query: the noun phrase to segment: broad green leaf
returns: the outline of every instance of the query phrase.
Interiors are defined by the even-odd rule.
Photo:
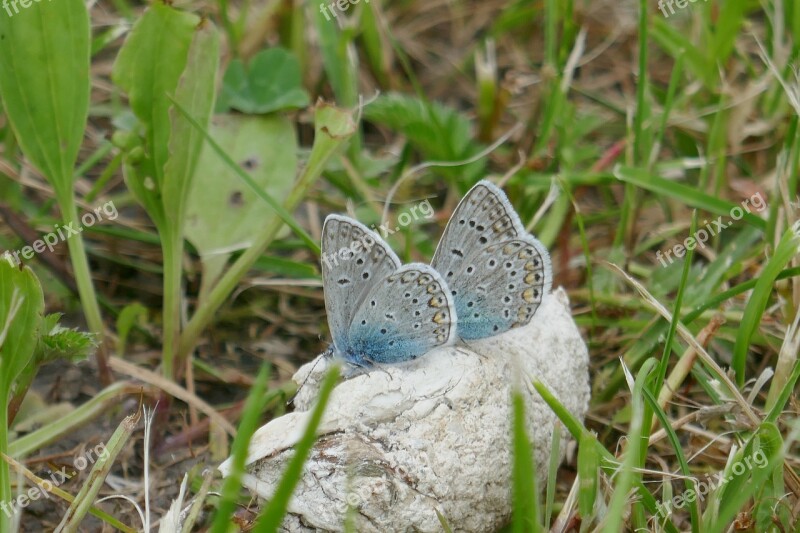
[[[247,186],[210,146],[206,144],[194,175],[194,185],[190,193],[187,208],[186,236],[199,252],[204,266],[204,284],[213,283],[233,252],[252,246],[260,230],[277,216],[274,210],[267,207],[252,188]],[[265,190],[282,205],[294,183],[297,166],[297,140],[292,122],[281,116],[218,115],[213,120],[209,132],[222,148],[238,164],[247,171],[259,188]]]
[[[467,159],[480,151],[480,145],[473,140],[472,133],[473,128],[469,119],[455,110],[438,103],[429,103],[414,97],[394,93],[381,96],[364,108],[364,116],[367,120],[387,126],[405,135],[415,147],[428,159],[436,161],[458,161]],[[465,188],[483,175],[485,157],[470,164],[455,168],[442,168],[441,172],[448,175],[461,176]]]
[[[302,85],[302,79],[299,61],[290,51],[278,47],[262,51],[255,55],[247,66],[239,59],[232,60],[225,73],[218,111],[225,112],[229,107],[248,114],[263,114],[285,109],[294,109],[309,106],[309,97]]]
[[[219,60],[219,35],[214,26],[208,21],[204,21],[197,29],[190,48],[186,68],[179,80],[174,99],[200,124],[205,125],[209,122],[213,107],[216,77]],[[195,129],[180,112],[173,108],[171,112],[171,131],[168,160],[165,167],[165,178],[163,184],[163,201],[166,214],[175,227],[182,227],[185,221],[185,208],[191,188],[192,178],[204,144],[203,134]]]
[[[171,123],[169,112],[171,105],[168,95],[173,95],[187,64],[189,52],[200,18],[193,14],[179,11],[160,2],[155,2],[144,14],[135,25],[120,51],[114,64],[112,76],[114,82],[127,92],[131,108],[145,129],[145,157],[153,162],[146,173],[137,177],[143,181],[150,178],[156,182],[147,190],[163,191],[164,168],[168,157]]]
[[[44,307],[43,293],[39,282],[31,269],[25,266],[18,267],[8,256],[0,256],[0,394],[5,395],[0,403],[4,409],[11,384],[30,361],[36,348]]]
[[[35,2],[13,17],[0,12],[0,89],[7,116],[25,155],[51,182],[59,196],[71,194],[73,181],[73,171],[82,140],[88,113],[90,89],[90,38],[89,19],[84,0],[59,0],[55,2]]]

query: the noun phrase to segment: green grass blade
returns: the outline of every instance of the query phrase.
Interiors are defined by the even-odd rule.
[[[629,501],[630,491],[633,486],[641,482],[641,474],[635,471],[639,466],[641,441],[644,430],[644,421],[643,390],[646,381],[658,363],[655,359],[648,359],[642,366],[637,377],[631,399],[632,412],[627,441],[628,446],[625,452],[625,458],[616,477],[613,495],[606,515],[601,526],[603,531],[607,533],[615,533],[623,530],[623,523],[626,507]]]
[[[774,287],[775,280],[784,267],[797,255],[800,249],[800,223],[796,223],[793,227],[789,228],[783,236],[777,247],[773,256],[765,266],[757,281],[752,295],[747,304],[741,324],[738,331],[734,348],[732,362],[732,367],[736,375],[736,382],[741,387],[745,380],[745,370],[747,354],[750,346],[751,339],[761,320]]]
[[[310,416],[308,424],[301,439],[295,446],[295,453],[287,466],[286,470],[277,487],[274,495],[259,518],[254,531],[261,533],[277,531],[282,521],[288,507],[289,501],[302,474],[302,468],[310,453],[316,438],[316,432],[321,421],[331,393],[337,382],[340,370],[338,366],[334,366],[327,373],[321,385],[317,402]]]
[[[91,509],[117,457],[128,441],[136,428],[141,417],[141,412],[137,410],[137,413],[127,416],[119,425],[104,447],[105,453],[100,455],[92,468],[86,481],[64,515],[60,524],[55,530],[59,533],[78,533],[80,524]]]
[[[235,511],[239,493],[241,489],[241,478],[245,470],[245,465],[248,454],[250,441],[260,422],[264,395],[267,388],[269,373],[269,366],[263,365],[251,389],[243,410],[242,416],[232,448],[232,457],[230,473],[223,483],[219,502],[211,528],[211,533],[225,533],[228,529],[231,517]]]
[[[650,390],[643,389],[644,398],[664,429],[676,455],[682,474],[688,478],[683,481],[686,491],[692,490],[696,487],[687,479],[692,475],[687,461],[683,452],[683,447],[677,435],[671,426],[667,416]],[[688,503],[690,512],[692,532],[697,533],[700,531],[700,514],[696,499]]]
[[[512,394],[512,452],[513,456],[512,473],[512,499],[513,503],[512,520],[512,533],[523,533],[542,530],[538,517],[538,500],[536,488],[536,470],[533,461],[533,451],[526,430],[525,401],[523,395],[515,390]]]
[[[596,439],[587,432],[583,432],[578,451],[578,468],[579,484],[578,507],[581,518],[585,523],[592,517],[598,490],[598,482],[600,457],[594,444]]]
[[[542,398],[554,412],[570,433],[578,442],[582,441],[584,433],[588,433],[579,420],[572,415],[547,388],[541,381],[534,380],[532,384]],[[600,468],[608,475],[613,475],[618,469],[620,465],[616,458],[608,451],[602,443],[596,440],[594,436],[590,434],[595,441],[595,446],[601,458]],[[653,496],[639,479],[634,479],[634,483],[637,489],[637,493],[645,507],[652,514],[656,514],[658,510],[657,503]],[[676,527],[668,520],[662,527],[670,533],[679,533]]]
[[[615,167],[614,174],[618,179],[645,189],[657,194],[677,199],[689,206],[707,211],[724,217],[730,215],[732,209],[740,206],[701,192],[693,187],[665,179],[638,168],[620,166]],[[749,212],[745,212],[741,220],[752,226],[762,230],[766,230],[766,221]]]

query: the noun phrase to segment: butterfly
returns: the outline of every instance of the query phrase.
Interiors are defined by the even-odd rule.
[[[402,265],[397,256],[377,234],[358,222],[345,216],[331,215],[326,218],[322,233],[322,275],[326,310],[333,343],[325,354],[339,358],[357,367],[368,367],[375,363],[394,363],[416,359],[434,348],[451,344],[455,338],[457,323],[453,299],[443,279],[431,266],[419,263]]]
[[[493,336],[529,323],[552,283],[552,273],[549,255],[546,249],[538,240],[528,233],[502,190],[483,179],[473,187],[460,202],[451,217],[436,250],[431,264],[442,276],[449,287],[455,302],[458,336],[465,341]]]

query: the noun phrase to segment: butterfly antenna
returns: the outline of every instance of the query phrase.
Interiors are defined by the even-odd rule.
[[[285,404],[289,407],[294,407],[294,402],[297,397],[305,384],[313,373],[314,370],[321,360],[333,357],[333,345],[331,345],[326,351],[322,353],[321,357],[318,357],[316,361],[295,393],[290,400]]]

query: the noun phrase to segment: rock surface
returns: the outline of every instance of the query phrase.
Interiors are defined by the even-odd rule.
[[[285,531],[342,531],[345,519],[359,532],[418,531],[442,531],[437,510],[455,531],[495,531],[508,522],[511,514],[510,392],[517,385],[524,391],[529,434],[533,443],[539,482],[546,477],[556,416],[527,383],[534,377],[542,381],[572,414],[582,419],[589,405],[588,351],[570,314],[567,296],[559,289],[546,297],[530,324],[495,337],[435,350],[413,362],[381,367],[339,383],[331,396],[316,444],[289,507],[290,513],[283,525]],[[257,432],[251,444],[245,485],[262,498],[269,498],[293,453],[292,448],[304,429],[328,361],[323,359],[303,366],[293,379],[304,384],[295,402],[297,411],[271,421]],[[227,473],[227,461],[219,469]]]

